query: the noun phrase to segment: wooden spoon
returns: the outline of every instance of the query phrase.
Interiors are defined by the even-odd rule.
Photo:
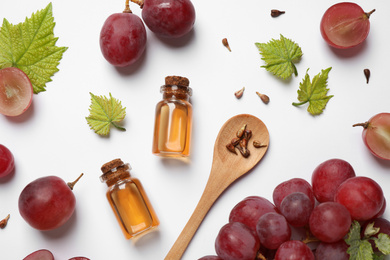
[[[222,127],[216,139],[214,147],[214,152],[212,166],[209,178],[204,191],[192,215],[184,228],[165,258],[167,260],[177,260],[181,258],[194,235],[207,213],[216,200],[226,188],[232,184],[236,180],[252,169],[263,157],[269,145],[269,134],[266,126],[261,120],[254,116],[246,114],[242,114],[230,118]],[[239,129],[246,124],[246,129],[252,130],[252,136],[248,143],[248,148],[250,151],[250,157],[244,158],[238,150],[236,155],[229,151],[226,146],[236,135]],[[256,148],[252,145],[254,140],[259,141],[265,147]]]

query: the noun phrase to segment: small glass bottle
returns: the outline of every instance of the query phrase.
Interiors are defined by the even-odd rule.
[[[192,125],[192,106],[189,100],[193,90],[189,86],[189,81],[187,78],[178,76],[169,76],[165,78],[165,84],[159,89],[162,94],[162,100],[156,105],[155,118],[154,135],[152,153],[156,155],[167,157],[188,157],[190,154],[190,149]]]
[[[106,195],[118,221],[126,239],[134,238],[153,230],[159,225],[159,221],[143,188],[139,180],[130,176],[130,164],[124,164],[121,159],[116,159],[104,164],[101,168],[103,175],[99,178],[108,185],[108,189]]]

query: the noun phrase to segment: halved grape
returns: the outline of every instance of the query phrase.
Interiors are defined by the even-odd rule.
[[[32,101],[33,93],[33,87],[30,80],[26,74],[21,70],[17,68],[13,67],[9,67],[0,70],[0,113],[7,116],[16,116],[20,115],[27,110],[30,106]]]
[[[45,249],[41,249],[34,252],[25,257],[23,260],[54,260],[54,256],[53,255],[49,250]]]
[[[374,10],[366,14],[359,5],[349,2],[342,2],[334,5],[327,9],[322,18],[320,28],[322,36],[329,45],[336,48],[344,49],[356,46],[364,41],[368,36],[370,28],[369,16],[376,10]]]
[[[381,159],[390,160],[390,113],[379,113],[370,118],[367,122],[363,123],[354,124],[353,126],[363,126],[364,129],[362,135],[363,140],[366,146],[372,154]]]
[[[142,11],[142,17],[145,23],[150,30],[157,35],[162,37],[171,38],[177,38],[183,36],[188,33],[192,29],[195,22],[195,10],[193,5],[190,0],[145,0],[143,4]]]
[[[100,32],[100,48],[105,59],[111,64],[118,67],[123,67],[128,66],[136,62],[142,55],[146,47],[146,41],[147,39],[145,27],[141,19],[136,14],[125,12],[123,13],[116,13],[109,16],[106,20]]]

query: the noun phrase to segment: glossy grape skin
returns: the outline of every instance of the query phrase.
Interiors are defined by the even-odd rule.
[[[25,112],[30,106],[32,102],[33,94],[33,87],[30,80],[26,74],[21,70],[17,68],[13,67],[8,67],[0,70],[0,113],[6,116],[18,116]]]
[[[351,48],[356,46],[363,42],[367,38],[370,28],[369,13],[365,13],[361,7],[355,3],[343,2],[334,5],[327,9],[322,18],[320,25],[321,34],[324,39],[330,46],[341,49]]]
[[[142,17],[145,23],[150,30],[157,35],[161,37],[170,38],[177,38],[181,37],[190,32],[194,25],[196,16],[195,12],[195,8],[190,0],[145,0],[142,9]]]
[[[256,231],[260,241],[261,245],[269,249],[277,249],[283,243],[291,239],[291,229],[286,219],[283,215],[274,212],[270,212],[263,215],[259,220],[256,227]]]
[[[347,161],[340,159],[334,158],[336,159],[330,159],[319,164],[312,173],[311,182],[314,194],[318,202],[334,201],[334,197],[336,192],[339,185],[347,179],[356,176],[353,168]]]
[[[308,224],[310,216],[314,206],[312,202],[307,195],[301,192],[293,192],[285,197],[282,201],[280,207],[280,211],[282,215],[286,218],[289,224],[295,227],[302,227]]]
[[[310,199],[312,202],[314,206],[315,202],[315,199],[313,191],[311,186],[309,182],[308,183],[305,179],[299,178],[293,178],[283,182],[276,186],[273,192],[273,199],[275,206],[279,209],[281,203],[285,196],[286,196],[294,192],[302,192],[306,194]]]
[[[61,178],[54,176],[48,176],[46,177],[39,178],[29,183],[22,191],[19,197],[19,211],[24,220],[34,228],[40,230],[51,230],[59,227],[66,223],[73,213],[75,208],[76,200],[72,191],[66,183]]]
[[[245,198],[234,206],[230,213],[229,218],[229,222],[239,222],[244,224],[248,227],[254,231],[256,231],[256,224],[260,217],[266,213],[271,212],[277,212],[276,208],[270,201],[265,198],[258,196],[250,196]]]
[[[349,260],[350,257],[347,251],[349,247],[343,239],[333,243],[326,243],[322,242],[318,245],[316,249],[315,254],[316,259],[327,260]]]
[[[218,256],[210,255],[206,255],[208,256],[204,256],[198,259],[199,260],[224,260]]]
[[[130,13],[116,13],[109,16],[104,23],[100,33],[100,46],[102,54],[107,61],[114,66],[121,67],[132,65],[141,57],[145,50],[147,38],[145,26],[142,21],[137,15]]]
[[[356,126],[363,126],[362,136],[364,143],[371,153],[378,158],[386,160],[390,160],[390,113],[379,113],[370,118],[366,123],[358,124],[353,125]]]
[[[304,243],[300,241],[296,240],[291,240],[283,243],[278,249],[275,256],[275,260],[315,260],[314,255],[310,248]]]
[[[50,251],[45,249],[41,249],[34,252],[25,257],[23,260],[54,260],[54,256],[53,255]]]
[[[330,243],[336,242],[343,238],[349,231],[351,223],[351,216],[348,210],[342,205],[338,203],[334,202],[324,202],[315,207],[310,217],[309,224],[310,230],[314,236],[323,242]]]
[[[3,178],[8,176],[14,171],[15,165],[14,157],[10,150],[6,147],[5,146],[0,144],[0,178]]]
[[[220,230],[215,241],[215,249],[218,256],[225,260],[240,260],[255,259],[255,258],[260,247],[260,243],[259,240],[253,231],[243,224],[238,222],[232,222],[224,225]]]
[[[339,187],[335,196],[335,201],[343,205],[347,208],[351,215],[354,220],[363,221],[368,220],[372,218],[377,215],[382,208],[384,201],[384,195],[382,190],[378,183],[370,178],[362,176],[358,176],[349,179],[342,183]]]

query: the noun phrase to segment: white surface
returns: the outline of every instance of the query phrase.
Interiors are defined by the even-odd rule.
[[[34,96],[33,105],[24,115],[16,118],[0,117],[0,142],[13,152],[16,162],[16,171],[13,178],[0,182],[0,219],[11,213],[8,226],[0,232],[0,259],[21,259],[33,251],[44,248],[51,250],[57,260],[64,260],[76,256],[84,256],[94,260],[114,259],[163,259],[191,215],[200,197],[210,172],[214,142],[220,128],[227,119],[242,112],[256,115],[267,125],[270,135],[270,146],[266,155],[253,171],[230,187],[211,209],[189,246],[182,259],[196,259],[209,254],[215,254],[214,241],[219,230],[228,220],[229,213],[235,204],[247,196],[256,195],[272,199],[273,188],[281,182],[294,177],[300,177],[310,181],[311,173],[318,164],[330,158],[341,158],[351,163],[357,174],[370,177],[380,183],[390,202],[390,163],[374,158],[364,146],[361,136],[362,128],[353,128],[352,124],[365,121],[378,112],[390,112],[389,103],[390,90],[388,80],[390,50],[388,46],[390,23],[388,14],[390,3],[382,0],[355,1],[367,11],[377,8],[371,18],[371,30],[367,41],[354,51],[335,51],[329,48],[320,35],[319,24],[324,11],[337,1],[286,0],[274,1],[209,1],[193,0],[197,15],[194,30],[189,36],[176,42],[158,39],[147,29],[147,51],[139,63],[129,69],[115,69],[104,60],[99,47],[99,34],[102,24],[109,15],[123,10],[125,0],[107,1],[53,1],[55,36],[60,37],[56,45],[69,47],[60,63],[59,70],[47,85],[47,91]],[[161,96],[159,89],[167,75],[179,75],[188,77],[193,91],[192,102],[194,111],[192,153],[190,163],[161,159],[151,154],[154,109]],[[141,180],[161,221],[160,230],[135,244],[124,238],[105,197],[106,186],[99,180],[101,164],[116,158],[121,158],[133,166],[132,174]],[[41,232],[33,229],[22,219],[18,211],[18,197],[25,185],[39,177],[55,174],[67,181],[74,180],[81,172],[86,173],[74,189],[77,200],[76,213],[65,226],[55,231]],[[284,83],[259,66],[264,64],[254,43],[278,39],[281,33],[300,45],[304,54],[297,66],[299,75]],[[110,91],[126,108],[125,133],[112,128],[110,137],[102,138],[90,130],[85,119],[90,103],[89,92],[99,95],[108,95]],[[296,108],[290,104],[297,100],[297,91],[308,67],[311,78],[327,67],[332,67],[328,78],[329,94],[333,96],[322,115],[313,117],[306,110],[306,106]],[[15,24],[21,22],[33,12],[44,8],[49,2],[45,0],[18,0],[2,6],[0,16]],[[255,91],[266,93],[271,99],[269,105],[262,104]],[[285,10],[285,15],[271,19],[270,10],[274,8]],[[366,67],[371,70],[370,84],[366,84],[363,71]],[[244,86],[246,90],[239,101],[233,93]],[[233,52],[228,52],[221,42],[225,36],[228,40]],[[141,15],[141,10],[134,4],[130,4],[134,14]],[[388,209],[384,217],[390,217]]]

